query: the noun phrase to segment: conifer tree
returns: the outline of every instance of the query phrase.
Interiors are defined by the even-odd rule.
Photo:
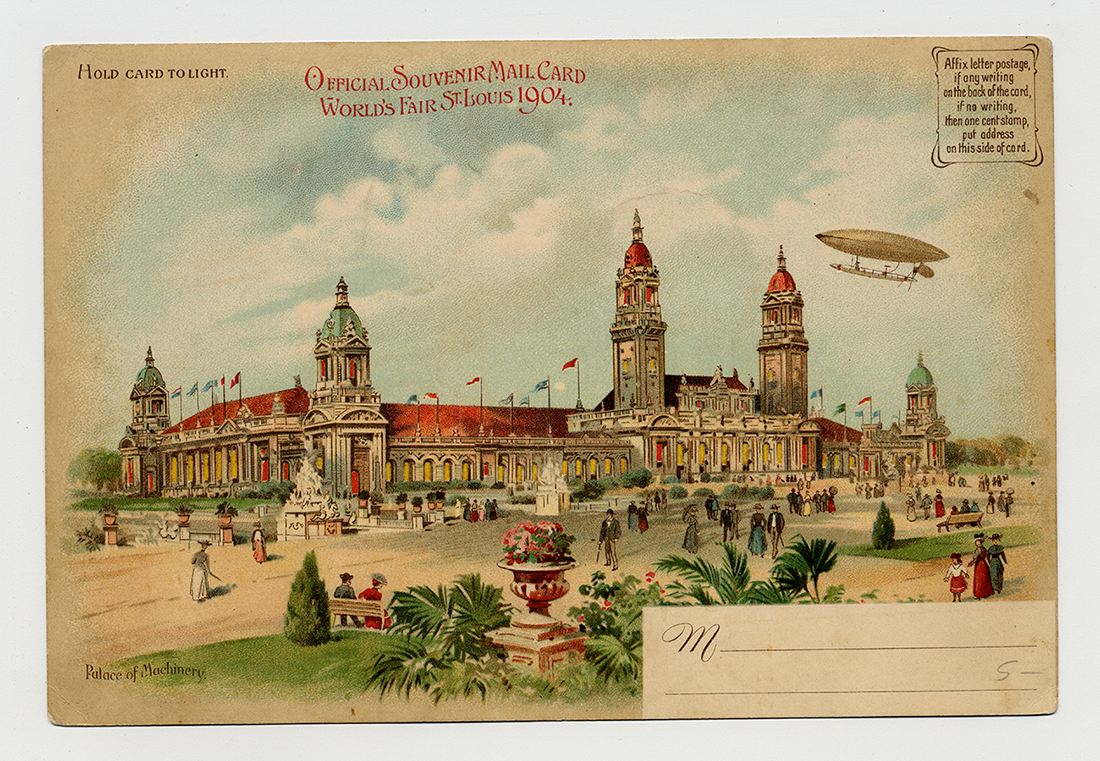
[[[872,530],[872,545],[874,549],[891,549],[894,543],[895,529],[895,525],[891,515],[884,501],[882,501],[874,522]]]
[[[330,639],[331,630],[328,597],[324,582],[320,578],[315,551],[310,551],[305,557],[302,565],[293,582],[287,604],[287,609],[284,619],[284,634],[292,641],[300,645],[311,646],[323,644]]]

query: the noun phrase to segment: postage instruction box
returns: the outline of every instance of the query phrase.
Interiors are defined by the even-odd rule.
[[[48,643],[51,718],[62,724],[506,720],[590,718],[1025,714],[1057,707],[1052,50],[1042,37],[878,39],[55,46],[43,52],[44,113]]]

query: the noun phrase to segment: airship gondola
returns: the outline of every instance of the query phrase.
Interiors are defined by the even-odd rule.
[[[915,281],[917,275],[927,278],[934,277],[934,271],[925,263],[948,258],[948,254],[939,248],[914,238],[898,234],[880,231],[856,229],[845,229],[825,232],[815,235],[819,240],[833,248],[852,255],[852,264],[833,264],[829,266],[839,271],[871,278],[889,280],[910,284]],[[860,265],[860,257],[894,263],[880,268]],[[897,272],[902,263],[914,264],[912,273]]]

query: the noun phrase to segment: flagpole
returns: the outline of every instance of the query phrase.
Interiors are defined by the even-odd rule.
[[[438,394],[435,396],[436,416],[435,435],[440,437],[441,433],[439,415],[439,399]]]
[[[509,396],[510,412],[510,431],[509,435],[514,437],[514,392]]]
[[[576,407],[577,411],[583,411],[583,406],[581,398],[580,385],[580,371],[579,358],[576,363],[577,379],[577,402]]]
[[[551,391],[549,383],[550,379],[548,375],[547,381],[548,403],[547,407],[548,413],[547,423],[548,427],[548,437],[552,437],[551,416],[550,410],[551,408]]]
[[[223,377],[222,387],[223,395],[223,423],[225,422],[227,417],[226,414],[226,391],[224,381],[224,375]]]
[[[483,379],[479,376],[478,384],[479,386],[479,436],[484,434],[484,425],[483,414],[484,410],[483,395]]]
[[[420,437],[421,433],[420,398],[418,393],[416,400],[417,402],[417,417],[416,436]]]
[[[195,390],[196,404],[196,413],[197,417],[201,412],[200,403],[200,394],[198,391],[197,380],[194,386]]]

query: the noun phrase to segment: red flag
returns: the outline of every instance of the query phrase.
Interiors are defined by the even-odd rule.
[[[223,375],[222,377],[219,385],[223,386],[224,388],[225,384],[225,376]]]
[[[240,383],[240,377],[241,373],[239,371],[232,380],[230,384],[230,388],[234,387]]]
[[[438,397],[436,393],[427,393],[422,397],[425,399],[438,399]]]
[[[864,403],[870,402],[872,397],[868,397],[863,399],[857,404],[861,405]]]
[[[562,371],[576,366],[579,358],[575,358],[563,364]]]
[[[466,384],[468,386],[481,381],[480,377],[476,377],[470,381]]]

